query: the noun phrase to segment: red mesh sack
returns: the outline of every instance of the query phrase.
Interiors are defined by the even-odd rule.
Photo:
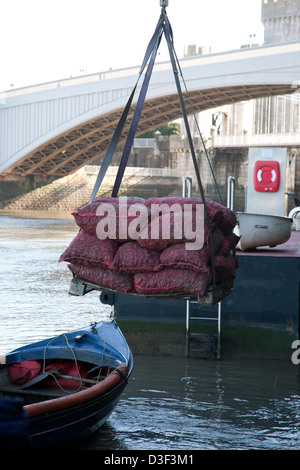
[[[147,226],[140,234],[137,239],[139,245],[153,250],[162,251],[171,245],[181,243],[188,243],[190,244],[195,243],[197,236],[192,237],[186,233],[186,225],[190,226],[191,232],[196,234],[197,222],[197,215],[195,211],[192,211],[186,218],[183,212],[178,211],[174,213],[172,212],[163,214],[151,221]],[[204,244],[208,238],[208,231],[207,226],[204,222]]]
[[[198,197],[182,197],[173,196],[169,197],[155,197],[149,198],[145,201],[145,205],[150,209],[155,205],[159,205],[166,204],[170,207],[172,206],[176,211],[176,205],[177,205],[182,209],[186,204],[191,205],[192,205],[192,210],[195,210],[197,204],[201,204],[202,206],[202,199]]]
[[[161,254],[160,259],[161,263],[165,266],[191,269],[199,271],[205,272],[209,269],[208,264],[210,257],[210,251],[207,246],[206,249],[198,250],[186,250],[185,244],[179,244],[168,247]]]
[[[126,198],[127,208],[126,206],[123,214],[124,206],[121,206],[119,198],[106,197],[102,196],[72,213],[76,223],[82,229],[91,234],[100,236],[99,231],[104,233],[110,230],[107,237],[119,242],[125,242],[131,240],[131,238],[128,232],[129,225],[139,217],[140,213],[128,215],[129,208],[135,204],[137,211],[139,206],[146,210],[142,212],[143,218],[148,209],[144,206],[144,199],[134,197]],[[119,229],[122,224],[124,235]],[[145,224],[149,220],[146,214]],[[110,206],[104,206],[104,204],[108,204]],[[109,208],[109,210],[105,212],[104,211]]]
[[[74,275],[103,287],[121,292],[130,292],[134,291],[134,285],[133,276],[127,273],[120,273],[115,270],[103,268],[96,268],[94,267],[71,263],[73,264],[68,265],[69,268]]]
[[[20,385],[24,384],[28,382],[37,376],[42,373],[42,365],[41,361],[31,360],[26,360],[28,361],[23,361],[9,365],[8,368],[9,375],[12,382]]]
[[[104,216],[97,216],[97,210],[102,203],[109,203],[117,212],[117,204],[114,198],[109,198],[107,201],[103,198],[99,198],[99,201],[95,201],[84,206],[72,212],[74,218],[77,225],[81,228],[87,232],[91,234],[96,235],[96,230],[98,222],[104,218]]]
[[[133,273],[147,271],[151,270],[156,271],[162,268],[160,261],[160,252],[141,247],[137,242],[133,241],[124,244],[120,246],[113,261],[112,268],[116,268],[120,271],[129,272]]]
[[[95,198],[92,203],[89,204],[96,203],[109,203],[118,204],[118,199],[114,197],[110,196],[100,196],[96,198]]]
[[[207,207],[208,207],[208,211],[211,217],[214,217],[214,214],[218,214],[218,227],[222,230],[224,234],[229,234],[233,230],[237,223],[237,218],[233,211],[226,207],[209,199],[206,199]]]
[[[186,269],[166,268],[160,271],[152,273],[140,273],[134,275],[135,288],[137,292],[146,295],[169,294],[191,294],[196,295],[199,299],[205,297],[207,291],[207,287],[211,281],[211,274],[208,272],[204,273],[200,273],[193,270]]]
[[[233,230],[237,222],[235,214],[228,208],[220,204],[209,199],[205,199],[208,214],[211,226],[214,227],[218,226],[224,233],[228,233]],[[146,200],[145,205],[150,209],[153,204],[166,204],[170,206],[177,204],[182,207],[185,204],[191,204],[194,211],[197,204],[202,204],[202,199],[198,197],[184,198],[186,197],[163,197],[161,198],[150,198]]]
[[[74,262],[79,261],[83,264],[86,264],[91,266],[106,267],[110,267],[113,261],[119,246],[116,241],[107,239],[103,240],[99,239],[96,235],[92,235],[82,230],[81,230],[72,241],[66,250],[62,254],[59,259],[59,262],[65,261],[68,262]]]
[[[161,263],[165,266],[169,266],[192,269],[205,272],[209,269],[208,267],[211,257],[211,252],[210,247],[208,242],[206,242],[201,250],[187,250],[185,244],[178,244],[170,246],[161,253],[160,258]],[[215,254],[219,250],[222,245],[224,238],[223,234],[218,228],[213,232],[214,250]]]
[[[225,256],[218,254],[215,257],[215,263],[216,281],[219,282],[223,282],[230,281],[234,279],[235,279],[235,270],[236,270],[238,266],[238,262],[237,261],[233,255],[229,253]]]
[[[42,384],[49,387],[57,387],[59,386],[66,389],[79,390],[83,386],[88,386],[84,379],[88,379],[88,370],[85,365],[79,362],[75,363],[74,361],[66,360],[56,360],[48,364],[45,368],[45,372],[50,372],[56,370],[62,375],[68,376],[81,379],[82,380],[74,380],[71,378],[64,378],[52,376],[50,375]]]
[[[224,236],[224,240],[221,248],[220,249],[218,254],[226,255],[230,253],[230,251],[234,249],[240,239],[241,238],[234,233],[235,232],[230,232],[230,233]]]

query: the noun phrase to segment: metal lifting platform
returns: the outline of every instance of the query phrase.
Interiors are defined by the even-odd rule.
[[[133,292],[122,292],[105,287],[91,282],[85,279],[80,278],[76,276],[73,276],[69,290],[69,295],[78,296],[83,296],[93,291],[107,292],[111,294],[126,295],[136,297],[151,298],[159,300],[180,300],[191,301],[207,307],[216,305],[218,303],[232,292],[233,288],[233,283],[218,285],[215,287],[209,285],[205,298],[199,299],[195,296],[187,294],[152,294],[150,295]]]

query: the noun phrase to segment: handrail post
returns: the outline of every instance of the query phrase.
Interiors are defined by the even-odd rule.
[[[190,337],[189,339],[190,331],[190,302],[188,299],[186,302],[186,357],[189,357],[190,343]]]
[[[189,198],[190,196],[191,198],[192,190],[192,178],[188,176],[183,176],[183,191],[182,193],[185,198],[187,193]],[[186,191],[187,181],[188,183],[188,193]]]
[[[227,193],[227,207],[234,211],[235,195],[235,179],[233,176],[229,176],[228,178]]]

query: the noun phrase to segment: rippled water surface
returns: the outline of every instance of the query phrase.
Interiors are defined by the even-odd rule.
[[[300,396],[298,367],[287,361],[229,360],[210,361],[176,357],[136,356],[134,370],[128,385],[116,409],[105,426],[90,439],[75,448],[107,450],[227,450],[231,449],[298,450],[300,446]],[[65,263],[58,263],[58,258],[78,231],[72,219],[19,217],[2,215],[0,219],[0,253],[1,279],[0,302],[0,354],[22,345],[80,327],[107,317],[111,309],[100,304],[98,294],[94,292],[82,297],[74,297],[67,295],[71,277]]]
[[[60,255],[79,231],[73,220],[0,216],[0,244],[1,278],[0,306],[1,312],[2,349],[11,349],[17,345],[23,344],[60,333],[88,324],[107,315],[108,307],[101,305],[99,299],[99,295],[95,292],[83,297],[75,297],[68,295],[71,277],[66,263],[57,263]]]
[[[287,449],[300,449],[300,411],[298,374],[294,366],[287,367],[282,363],[274,361],[260,363],[256,361],[207,361],[192,359],[165,357],[146,357],[136,356],[135,367],[132,378],[120,403],[109,422],[110,444],[115,449],[189,450],[234,450],[260,449],[264,450]],[[91,446],[105,449],[100,432],[91,442]]]

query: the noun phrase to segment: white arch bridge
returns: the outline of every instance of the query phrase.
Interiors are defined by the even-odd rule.
[[[139,67],[125,69],[93,74],[7,91],[0,96],[0,178],[12,179],[29,175],[61,177],[70,174],[104,154],[125,105],[138,77]],[[194,56],[180,60],[180,66],[189,94],[189,102],[186,102],[187,114],[191,114],[190,101],[195,112],[223,105],[266,96],[289,94],[294,93],[300,82],[300,41],[285,44],[262,46],[215,54]],[[180,117],[181,110],[172,68],[170,62],[162,62],[155,65],[136,135],[141,134]],[[141,79],[122,135],[119,141],[121,145],[125,141],[142,81]]]

